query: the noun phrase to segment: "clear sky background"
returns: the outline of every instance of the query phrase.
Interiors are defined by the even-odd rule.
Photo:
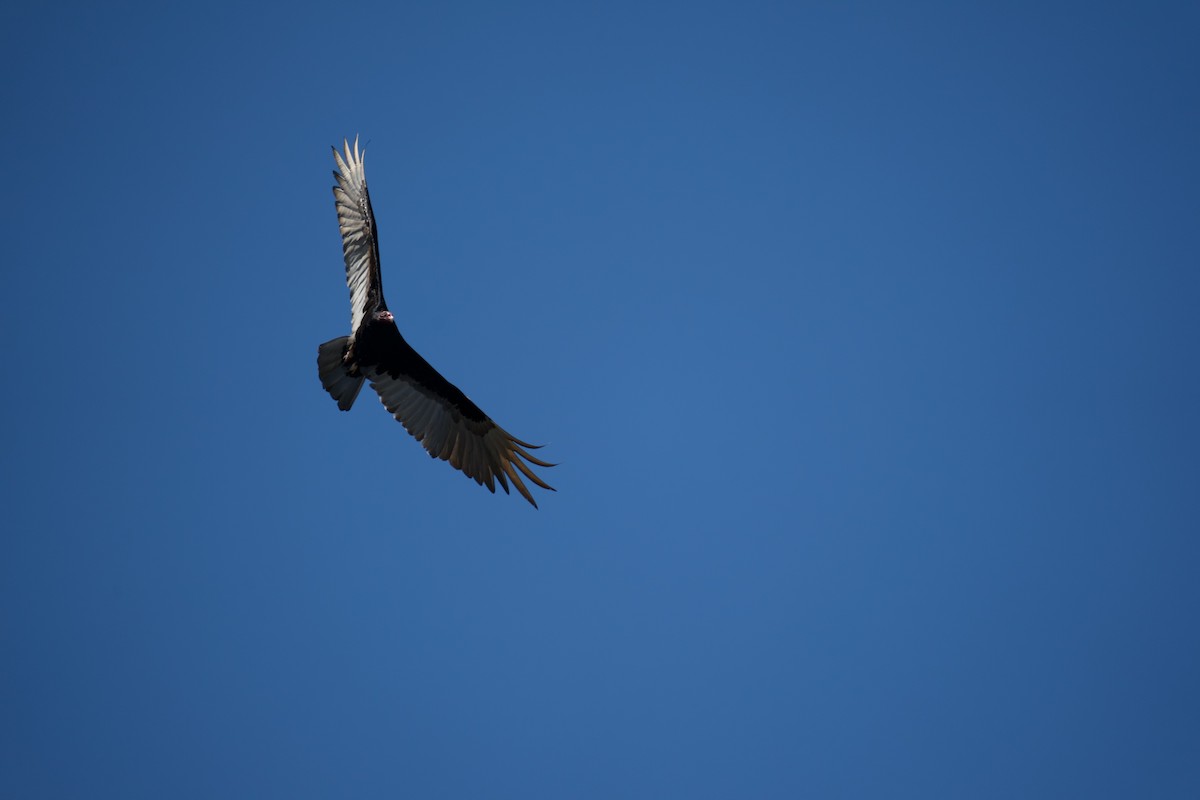
[[[3,548],[0,560],[0,794],[15,798],[405,797],[409,798],[1200,797],[1200,374],[1200,12],[1195,4],[604,3],[590,4],[12,4],[0,12],[3,71]],[[316,344],[348,332],[349,306],[333,205],[330,145],[359,133],[365,142],[389,303],[410,343],[502,425],[558,462],[537,512],[517,496],[492,495],[424,452],[367,392],[344,414],[319,387]]]

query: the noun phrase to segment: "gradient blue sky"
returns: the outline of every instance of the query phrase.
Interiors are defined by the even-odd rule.
[[[820,3],[7,5],[0,15],[5,155],[3,309],[3,549],[0,570],[0,795],[25,798],[388,797],[436,798],[1200,797],[1200,374],[1200,58],[1196,4]],[[369,395],[343,415],[317,382],[316,344],[348,331],[348,302],[332,200],[330,144],[361,132],[381,239],[386,294],[410,342],[499,422],[560,462],[536,512],[518,497],[492,496],[422,451]]]

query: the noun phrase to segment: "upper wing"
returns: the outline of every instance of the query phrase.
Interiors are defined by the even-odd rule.
[[[382,293],[378,241],[375,222],[366,183],[363,159],[366,150],[360,152],[357,138],[352,152],[349,143],[344,139],[345,157],[333,147],[337,171],[333,173],[338,184],[332,188],[342,238],[347,281],[350,290],[352,319],[351,334],[357,332],[363,320],[375,310],[386,309]]]
[[[524,448],[535,449],[539,447],[520,440],[500,428],[456,387],[444,378],[401,338],[402,350],[393,364],[372,366],[366,370],[367,376],[385,406],[424,447],[431,456],[445,460],[494,493],[496,479],[508,493],[507,478],[536,509],[537,504],[521,478],[521,474],[543,489],[555,491],[532,471],[525,461],[540,467],[554,466],[534,457]]]

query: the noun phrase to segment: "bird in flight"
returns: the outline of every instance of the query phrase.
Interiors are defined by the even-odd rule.
[[[528,466],[552,467],[527,451],[539,448],[510,435],[436,370],[404,340],[382,295],[378,235],[366,183],[363,158],[357,139],[352,149],[344,139],[344,154],[333,148],[336,165],[334,193],[351,302],[351,333],[319,345],[317,362],[321,383],[343,411],[350,410],[365,380],[369,381],[387,409],[431,456],[445,461],[494,493],[497,480],[507,494],[509,481],[537,509],[537,504],[521,476],[544,489],[555,491]]]

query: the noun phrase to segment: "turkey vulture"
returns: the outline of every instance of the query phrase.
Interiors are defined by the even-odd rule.
[[[496,480],[508,494],[508,479],[536,509],[537,504],[520,476],[547,490],[555,491],[532,471],[525,461],[540,467],[554,466],[534,457],[526,450],[539,448],[510,435],[417,353],[402,336],[382,294],[378,237],[365,177],[363,158],[356,140],[353,151],[344,139],[345,156],[334,147],[336,184],[333,188],[351,300],[351,333],[319,345],[317,362],[321,383],[343,411],[350,410],[365,380],[369,380],[387,410],[422,444],[431,457],[445,460],[494,494]]]

